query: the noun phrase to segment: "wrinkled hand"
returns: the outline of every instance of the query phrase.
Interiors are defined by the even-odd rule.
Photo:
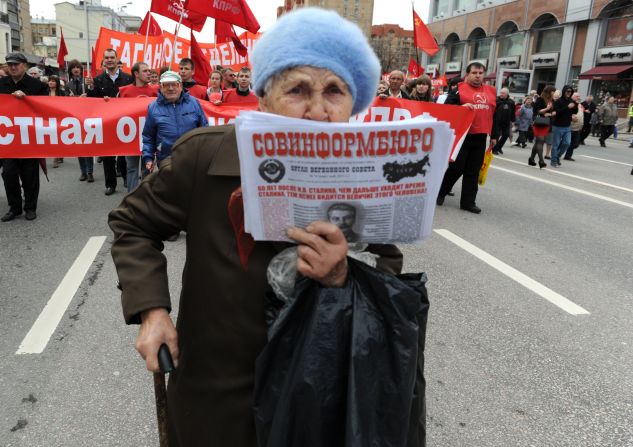
[[[166,309],[162,308],[156,308],[145,311],[141,315],[142,322],[135,345],[136,349],[145,361],[147,369],[153,372],[160,372],[157,355],[161,344],[166,343],[171,353],[175,366],[177,367],[179,354],[177,333],[173,323]]]
[[[13,91],[12,95],[17,98],[22,99],[27,95],[23,92],[24,91],[18,90],[14,92]]]
[[[312,223],[304,230],[292,227],[287,230],[288,236],[299,244],[297,250],[298,257],[297,270],[300,274],[317,281],[325,287],[341,287],[345,285],[348,270],[347,257],[348,246],[345,237],[340,229],[335,225],[328,222],[317,221]]]
[[[217,106],[221,105],[222,103],[222,101],[220,100],[217,100],[213,101],[213,104]]]
[[[93,78],[90,76],[89,76],[85,78],[86,85],[89,86],[93,86],[94,84]]]
[[[388,98],[389,96],[387,94],[381,93],[383,94],[379,94],[378,96],[381,100],[382,98],[383,100]]]

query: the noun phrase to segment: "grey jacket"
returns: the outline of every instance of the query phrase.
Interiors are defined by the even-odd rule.
[[[617,111],[617,107],[615,103],[611,104],[607,103],[603,103],[598,109],[598,113],[601,119],[601,124],[606,126],[607,125],[616,125],[618,117]]]

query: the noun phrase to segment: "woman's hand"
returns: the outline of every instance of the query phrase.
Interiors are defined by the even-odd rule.
[[[341,230],[335,225],[328,222],[317,221],[312,223],[304,230],[294,227],[287,230],[288,236],[299,244],[297,250],[298,255],[297,270],[300,274],[317,281],[325,287],[341,287],[345,285],[348,270],[347,257],[347,242]]]

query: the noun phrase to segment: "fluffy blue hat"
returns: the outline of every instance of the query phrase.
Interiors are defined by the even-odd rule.
[[[341,17],[337,13],[317,8],[302,8],[282,16],[270,29],[268,29],[255,45],[251,57],[253,85],[256,94],[262,97],[267,80],[276,74],[293,67],[306,65],[330,70],[346,82],[354,101],[352,113],[356,114],[367,108],[374,98],[376,89],[380,76],[380,64],[365,36],[357,25]]]

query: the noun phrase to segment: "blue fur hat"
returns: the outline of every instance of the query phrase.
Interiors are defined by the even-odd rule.
[[[269,78],[287,69],[299,66],[309,66],[328,69],[340,77],[347,85],[354,101],[352,113],[356,114],[367,108],[374,98],[377,85],[380,78],[380,64],[365,36],[357,25],[343,18],[336,13],[318,8],[302,8],[282,16],[269,30],[267,30],[255,45],[251,57],[253,86],[256,94],[261,97],[264,92],[264,86]]]

